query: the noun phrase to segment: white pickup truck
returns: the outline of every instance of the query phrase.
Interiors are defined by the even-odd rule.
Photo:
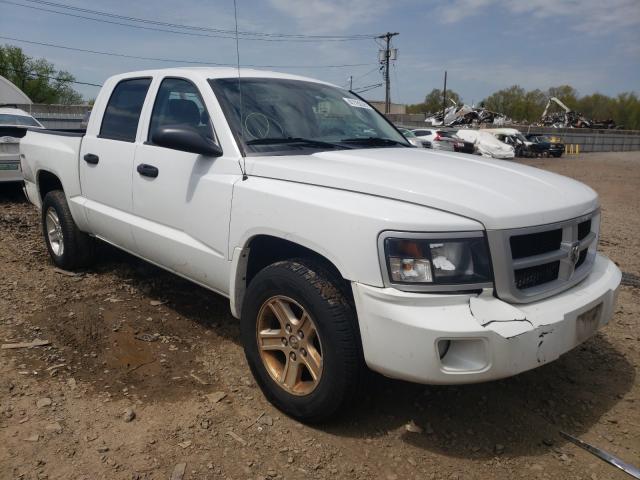
[[[249,366],[267,398],[286,413],[307,422],[329,418],[358,395],[364,366],[390,377],[429,384],[456,384],[486,381],[511,376],[552,361],[590,337],[611,319],[622,274],[610,260],[597,253],[600,212],[597,194],[587,186],[567,178],[525,166],[471,156],[413,148],[386,119],[356,95],[324,82],[290,75],[249,70],[185,68],[135,72],[109,78],[96,100],[85,136],[30,130],[19,147],[28,198],[42,209],[43,236],[54,263],[64,269],[86,267],[93,259],[94,237],[107,242],[229,298],[232,314],[240,319],[242,340]]]

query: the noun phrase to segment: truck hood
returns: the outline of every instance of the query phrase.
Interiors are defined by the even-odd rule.
[[[374,148],[320,152],[308,155],[247,157],[247,174],[252,175],[351,191],[409,202],[449,212],[479,221],[488,229],[515,228],[546,224],[577,217],[592,211],[598,207],[598,195],[588,186],[563,176],[515,163],[473,156],[410,148]]]

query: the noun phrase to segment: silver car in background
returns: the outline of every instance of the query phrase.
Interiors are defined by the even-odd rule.
[[[22,173],[20,169],[19,142],[25,135],[28,128],[44,128],[42,124],[26,112],[12,105],[0,105],[0,183],[9,182],[19,182],[23,180]]]
[[[431,144],[429,141],[418,138],[411,130],[401,127],[396,127],[410,143],[415,146],[419,148],[431,148]]]

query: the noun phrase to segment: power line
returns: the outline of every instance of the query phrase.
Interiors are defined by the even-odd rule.
[[[137,56],[113,52],[107,52],[60,45],[49,43],[26,40],[12,37],[0,36],[1,39],[31,44],[87,53],[101,55],[161,62],[187,64],[191,64],[213,66],[236,66],[235,64],[229,63],[219,63],[201,60],[187,60],[163,58]],[[248,64],[242,65],[245,67],[268,68],[297,69],[337,68],[368,66],[372,64],[363,63],[358,64],[317,65],[268,65]]]
[[[356,90],[353,91],[356,93],[363,93],[367,91],[372,90],[376,88],[380,87],[384,85],[384,83],[377,83],[379,84],[374,84],[365,86],[360,88]]]
[[[377,64],[374,68],[359,76],[354,77],[353,80],[354,82],[362,79],[368,76],[372,73],[378,71],[379,71],[380,68]]]
[[[232,64],[227,64],[201,61],[197,60],[181,60],[161,58],[136,56],[111,52],[107,52],[91,50],[65,46],[42,42],[38,42],[27,40],[10,37],[0,36],[1,39],[25,43],[56,48],[87,53],[110,56],[156,61],[176,63],[196,64],[222,66],[229,66]]]
[[[79,81],[75,80],[65,79],[58,77],[54,77],[42,74],[38,72],[32,71],[19,70],[11,67],[5,67],[6,69],[11,71],[15,73],[21,74],[35,78],[44,78],[64,83],[71,83],[98,87],[102,87],[102,85],[93,83]]]
[[[235,35],[235,30],[216,29],[207,27],[172,23],[117,14],[101,11],[88,9],[59,3],[43,0],[22,0],[29,2],[69,10],[128,21],[162,26],[166,27],[226,34],[231,35]],[[377,35],[371,34],[341,35],[315,35],[293,34],[285,34],[261,32],[239,31],[238,34],[242,36],[267,37],[278,38],[301,39],[316,39],[321,40],[336,39],[349,40],[374,38]]]
[[[26,5],[7,0],[0,0],[0,3],[61,15],[86,20],[102,23],[115,25],[138,29],[198,37],[202,37],[226,39],[234,39],[234,36],[218,34],[202,33],[173,30],[164,28],[129,24],[112,20],[91,17],[67,12],[63,12],[41,7],[30,5]],[[245,37],[244,41],[282,42],[307,42],[311,43],[322,42],[339,42],[361,40],[367,40],[369,37],[355,38],[342,38],[320,39],[296,38],[257,38]],[[22,0],[26,2],[31,0]]]

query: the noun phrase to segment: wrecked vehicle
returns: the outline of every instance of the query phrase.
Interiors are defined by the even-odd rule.
[[[521,132],[513,128],[498,128],[496,129],[481,129],[480,131],[488,132],[496,137],[500,141],[514,148],[515,157],[527,157],[525,158],[536,156],[532,147],[532,142],[527,139]]]
[[[515,156],[515,151],[513,147],[500,141],[492,134],[488,132],[480,130],[462,129],[457,131],[457,136],[463,140],[474,144],[476,153],[485,157],[500,159],[513,159]]]
[[[236,68],[184,68],[133,72],[109,78],[98,94],[85,135],[29,130],[20,146],[27,198],[41,209],[44,240],[54,265],[64,269],[80,268],[94,261],[94,238],[101,239],[229,298],[232,315],[240,319],[240,338],[252,373],[267,398],[285,413],[304,421],[324,421],[361,396],[360,382],[364,365],[389,377],[428,384],[457,384],[487,381],[511,376],[551,362],[595,334],[612,316],[621,275],[615,264],[597,251],[601,215],[597,193],[585,185],[568,178],[526,166],[411,147],[403,136],[374,108],[345,89],[316,80],[291,75]]]
[[[547,157],[551,156],[557,158],[561,157],[565,150],[565,144],[554,138],[539,134],[529,134],[525,136],[530,143],[531,141],[530,149],[538,156]]]
[[[541,125],[556,128],[581,128],[604,129],[617,129],[622,127],[617,125],[613,119],[608,119],[603,121],[591,120],[587,119],[582,113],[571,110],[569,107],[556,97],[550,97],[541,116]],[[563,111],[549,113],[549,110],[553,103],[560,107]]]
[[[428,114],[425,120],[426,125],[437,126],[479,125],[485,124],[500,125],[504,125],[510,121],[505,115],[494,112],[481,107],[477,107],[466,105],[459,106],[456,104],[447,108],[443,117],[442,111],[432,114]]]
[[[17,182],[21,182],[23,178],[20,168],[19,145],[20,141],[25,135],[28,127],[39,128],[44,128],[40,123],[28,113],[18,108],[14,105],[0,104],[0,183]]]

